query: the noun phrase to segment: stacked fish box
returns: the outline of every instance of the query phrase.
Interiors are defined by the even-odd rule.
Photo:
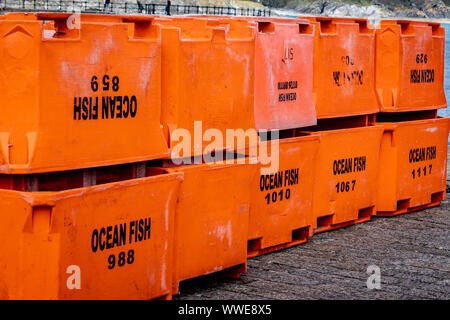
[[[383,130],[382,126],[370,124],[379,109],[375,87],[375,30],[366,19],[312,17],[308,19],[316,26],[314,53],[314,82],[313,91],[318,125],[309,129],[321,136],[313,194],[314,220],[314,232],[316,233],[370,220],[371,215],[375,212],[376,202],[376,189],[379,157],[379,146]]]
[[[82,15],[78,29],[73,27],[70,14],[38,14],[8,13],[0,21],[0,44],[2,56],[0,66],[2,94],[0,100],[1,109],[0,208],[1,215],[0,232],[2,243],[0,254],[1,299],[142,299],[170,297],[172,293],[171,277],[174,222],[179,189],[183,176],[177,172],[146,173],[145,161],[167,156],[169,151],[160,122],[161,108],[161,30],[152,17],[125,17],[102,15]],[[129,25],[134,25],[133,34],[129,35]]]
[[[445,40],[445,30],[439,23],[396,20],[381,21],[376,33],[377,48],[376,57],[376,88],[380,103],[380,112],[376,118],[376,123],[384,126],[380,155],[379,179],[376,216],[390,216],[438,205],[445,199],[446,187],[446,168],[449,127],[449,119],[436,116],[438,109],[447,107],[443,84],[444,74]]]
[[[436,23],[390,20],[374,26],[367,19],[306,17],[296,19],[210,16],[169,17],[50,13],[10,13],[0,16],[0,116],[0,299],[169,299],[180,292],[179,282],[220,271],[231,278],[245,272],[248,258],[301,244],[317,233],[368,221],[374,215],[394,215],[441,204],[445,196],[446,161],[449,120],[437,117],[437,109],[447,107],[443,87],[444,53],[444,30]]]

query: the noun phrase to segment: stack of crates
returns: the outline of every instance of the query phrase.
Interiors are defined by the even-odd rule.
[[[318,125],[310,129],[321,135],[321,140],[314,186],[314,233],[316,233],[370,220],[371,215],[375,212],[379,153],[379,146],[383,130],[382,126],[371,125],[374,115],[379,109],[374,85],[375,81],[375,32],[366,19],[334,18],[308,18],[316,26],[314,56],[314,95],[318,121]]]
[[[254,126],[260,133],[260,139],[256,145],[249,143],[246,147],[246,154],[251,157],[258,156],[260,170],[251,183],[251,200],[248,233],[247,255],[251,257],[303,243],[313,234],[313,188],[320,137],[313,133],[302,133],[296,136],[290,134],[297,128],[309,127],[317,124],[316,111],[314,107],[313,86],[313,67],[314,27],[308,20],[276,19],[257,19],[248,17],[243,19],[220,19],[219,23],[232,29],[234,23],[249,24],[255,33],[254,48],[254,88],[253,111],[255,119]],[[279,134],[280,139],[273,138],[270,130],[281,130]]]
[[[251,65],[253,53],[252,41],[254,37],[252,31],[244,25],[232,30],[209,26],[206,19],[178,19],[156,18],[155,22],[161,27],[162,43],[162,110],[161,121],[168,143],[171,157],[151,164],[154,168],[168,172],[181,172],[185,175],[180,191],[175,220],[173,280],[172,290],[174,294],[179,292],[178,285],[180,281],[224,270],[232,276],[246,271],[246,238],[250,205],[250,182],[257,169],[256,163],[230,164],[225,161],[214,161],[205,156],[208,152],[203,143],[203,132],[212,129],[216,130],[225,137],[227,129],[242,128],[246,130],[253,127],[254,119],[250,108],[254,93],[249,86],[253,81],[253,66]],[[179,139],[188,139],[185,150],[178,150],[178,146],[183,146]],[[226,146],[222,146],[222,160],[228,155]]]
[[[151,17],[125,17],[102,15],[82,15],[79,28],[69,28],[71,14],[18,14],[9,13],[0,19],[1,75],[1,117],[0,234],[2,243],[0,257],[0,299],[142,299],[170,297],[172,293],[172,277],[174,222],[179,190],[183,175],[177,172],[147,172],[145,161],[167,156],[169,151],[160,122],[161,106],[161,29]],[[133,34],[129,35],[130,25],[134,25]]]
[[[384,126],[380,152],[379,179],[376,216],[390,216],[438,205],[445,198],[446,188],[446,168],[449,127],[449,119],[437,117],[437,109],[447,107],[443,83],[444,78],[445,30],[437,23],[396,20],[381,21],[376,33],[376,88],[380,103],[380,112],[376,118],[376,123]]]
[[[292,19],[241,17],[177,17],[101,15],[81,14],[79,27],[73,27],[71,14],[40,13],[34,14],[10,13],[0,17],[0,85],[3,89],[0,99],[0,299],[168,299],[179,292],[179,282],[219,271],[234,278],[245,272],[248,258],[306,242],[313,234],[370,220],[373,215],[394,215],[441,204],[445,196],[447,141],[450,124],[447,118],[438,118],[437,109],[447,107],[443,88],[444,31],[439,24],[407,21],[383,21],[375,28],[365,19],[311,17]]]

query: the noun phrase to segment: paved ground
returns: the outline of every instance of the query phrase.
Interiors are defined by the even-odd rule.
[[[450,299],[450,209],[449,192],[446,200],[439,207],[390,218],[374,218],[369,222],[317,235],[307,243],[296,247],[254,258],[248,260],[247,273],[238,280],[225,280],[215,275],[187,281],[180,286],[181,294],[173,299],[225,299],[229,300],[246,299]],[[381,273],[381,289],[368,290],[366,283],[369,276],[366,269],[370,265],[379,266]],[[450,185],[449,176],[446,185]],[[450,158],[448,162],[449,174]]]

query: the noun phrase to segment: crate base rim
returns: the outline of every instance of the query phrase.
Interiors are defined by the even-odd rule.
[[[402,209],[394,211],[376,211],[373,216],[382,217],[392,217],[400,215],[419,211],[430,208],[437,207],[441,205],[441,201],[435,201],[437,202],[433,202],[426,204],[417,206],[404,209]]]
[[[290,242],[276,245],[272,246],[262,249],[257,250],[247,254],[247,258],[252,258],[263,255],[267,254],[272,253],[286,249],[303,244],[308,242],[309,238],[309,237],[306,239],[304,239]]]
[[[441,105],[428,106],[416,107],[399,106],[393,107],[381,107],[379,112],[381,113],[385,112],[386,113],[410,112],[430,111],[433,110],[443,109],[447,108],[447,107],[448,106],[445,104]]]
[[[367,222],[371,220],[371,219],[370,215],[369,217],[366,217],[359,219],[354,220],[331,225],[318,228],[316,228],[313,230],[314,234],[318,234],[324,232],[332,231],[337,229],[346,227],[362,223]]]
[[[243,262],[243,263],[223,269],[219,271],[211,272],[181,280],[177,280],[173,281],[172,286],[172,293],[170,294],[170,298],[175,295],[181,295],[180,287],[180,283],[187,281],[197,280],[203,277],[215,275],[221,278],[228,279],[240,279],[241,274],[247,274],[247,261]]]

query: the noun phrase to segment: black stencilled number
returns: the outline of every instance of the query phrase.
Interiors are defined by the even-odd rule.
[[[94,75],[91,79],[91,88],[93,92],[96,92],[98,89],[98,84],[97,80],[98,80],[97,76]]]
[[[278,201],[283,201],[284,199],[288,200],[290,197],[291,193],[289,188],[288,188],[285,190],[282,189],[278,192],[275,191],[271,193],[267,193],[267,194],[265,197],[267,204],[274,203]]]
[[[119,260],[118,258],[118,266],[121,267],[125,264],[126,260],[125,262],[125,252],[120,252],[118,256]]]
[[[293,60],[294,53],[294,49],[290,47],[291,48],[285,48],[285,51],[283,59],[282,59],[284,63],[287,60]]]
[[[354,65],[354,61],[353,61],[352,57],[348,56],[342,56],[341,59],[344,64],[349,65]]]
[[[286,199],[289,199],[290,197],[290,191],[289,187],[286,191]]]
[[[117,257],[113,254],[111,254],[108,258],[108,269],[110,269],[110,270],[114,268],[116,264],[116,259],[117,261],[117,266],[122,267],[126,264],[133,264],[135,259],[134,256],[134,250],[132,249],[127,252],[128,253],[122,252],[120,252]]]
[[[132,264],[134,261],[134,250],[130,250],[128,251],[127,260],[127,264]]]
[[[104,75],[101,79],[101,85],[103,85],[101,89],[105,92],[110,91],[110,87],[116,93],[119,89],[119,77],[117,76],[112,77],[112,78],[108,75]],[[95,74],[91,79],[91,88],[93,92],[97,92],[99,88],[98,78]]]
[[[425,63],[425,65],[428,61],[428,59],[427,54],[421,53],[416,55],[416,63]]]
[[[104,75],[103,80],[103,91],[109,91],[109,87],[110,85],[109,81],[110,79],[108,75]]]
[[[272,202],[276,202],[277,200],[277,194],[278,193],[274,192],[272,194]]]
[[[428,168],[427,166],[416,168],[418,169],[413,169],[411,173],[412,173],[412,179],[419,178],[422,176],[430,175],[431,174],[432,166],[433,165],[428,165]]]
[[[108,257],[108,261],[109,265],[108,264],[108,269],[113,269],[115,265],[115,255],[111,254],[113,255],[111,255]]]
[[[354,191],[356,182],[356,180],[351,180],[353,181],[339,182],[336,185],[336,189],[337,193],[341,193],[345,192]]]
[[[119,90],[119,79],[116,75],[114,78],[113,76],[112,82],[113,86],[112,87],[113,91],[115,92]]]

